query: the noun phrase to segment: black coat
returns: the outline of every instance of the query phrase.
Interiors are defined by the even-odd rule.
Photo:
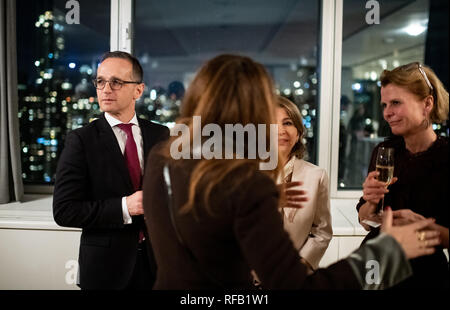
[[[67,136],[64,149],[58,163],[54,192],[53,205],[54,218],[57,224],[61,226],[82,228],[79,256],[79,265],[80,287],[84,289],[117,289],[125,287],[131,276],[136,260],[139,230],[146,227],[142,216],[133,217],[133,223],[129,225],[124,225],[122,210],[122,197],[132,195],[134,191],[125,160],[113,131],[103,114],[100,118],[81,128],[70,132]],[[144,161],[153,145],[169,137],[169,132],[166,127],[138,118],[143,140]],[[150,246],[149,248],[151,270],[156,273],[156,267]]]

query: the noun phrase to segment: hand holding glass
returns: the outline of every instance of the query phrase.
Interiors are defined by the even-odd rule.
[[[377,180],[384,183],[386,188],[390,184],[393,178],[394,166],[394,148],[380,147],[377,152],[376,165],[376,171],[380,173],[377,177]],[[380,209],[378,213],[369,219],[362,220],[364,223],[368,225],[373,227],[377,227],[381,225],[382,217],[384,210],[384,196],[383,196]]]

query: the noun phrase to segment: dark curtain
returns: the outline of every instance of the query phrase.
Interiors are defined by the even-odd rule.
[[[21,201],[23,197],[23,185],[21,168],[20,139],[18,113],[17,63],[16,42],[16,5],[15,0],[0,0],[0,204],[12,201]]]
[[[429,18],[425,52],[425,63],[432,68],[447,90],[449,90],[449,0],[430,0]]]

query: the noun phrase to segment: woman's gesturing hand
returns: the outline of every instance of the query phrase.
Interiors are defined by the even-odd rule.
[[[409,224],[426,219],[425,217],[417,213],[416,213],[409,209],[401,209],[399,210],[393,211],[393,225],[396,226],[400,226]]]
[[[304,182],[295,181],[297,182],[289,182],[278,185],[279,189],[284,191],[285,199],[286,200],[282,203],[281,207],[296,208],[303,208],[302,202],[304,202],[308,201],[308,199],[306,191],[298,189],[293,189],[294,187],[298,187],[304,184],[302,183]]]
[[[435,251],[434,247],[440,244],[439,232],[435,230],[425,230],[425,228],[433,223],[435,219],[428,219],[422,220],[403,226],[393,226],[393,213],[390,207],[386,207],[383,216],[383,222],[381,227],[381,231],[390,235],[393,236],[402,247],[407,258],[410,259],[421,256],[433,254]]]

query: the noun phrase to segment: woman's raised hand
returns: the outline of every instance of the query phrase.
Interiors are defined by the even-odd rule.
[[[303,182],[297,181],[295,182],[289,182],[278,185],[280,190],[283,190],[285,195],[285,200],[283,204],[282,202],[282,207],[295,208],[303,208],[302,202],[304,202],[308,201],[308,199],[306,191],[298,189],[294,189],[292,188],[297,187],[303,185]]]
[[[410,259],[421,256],[433,254],[435,251],[434,247],[440,244],[439,232],[435,230],[425,229],[434,222],[434,219],[430,219],[420,220],[411,224],[400,226],[393,226],[393,213],[390,207],[386,207],[383,216],[383,222],[381,227],[381,231],[390,235],[395,238],[402,247],[407,258]]]

